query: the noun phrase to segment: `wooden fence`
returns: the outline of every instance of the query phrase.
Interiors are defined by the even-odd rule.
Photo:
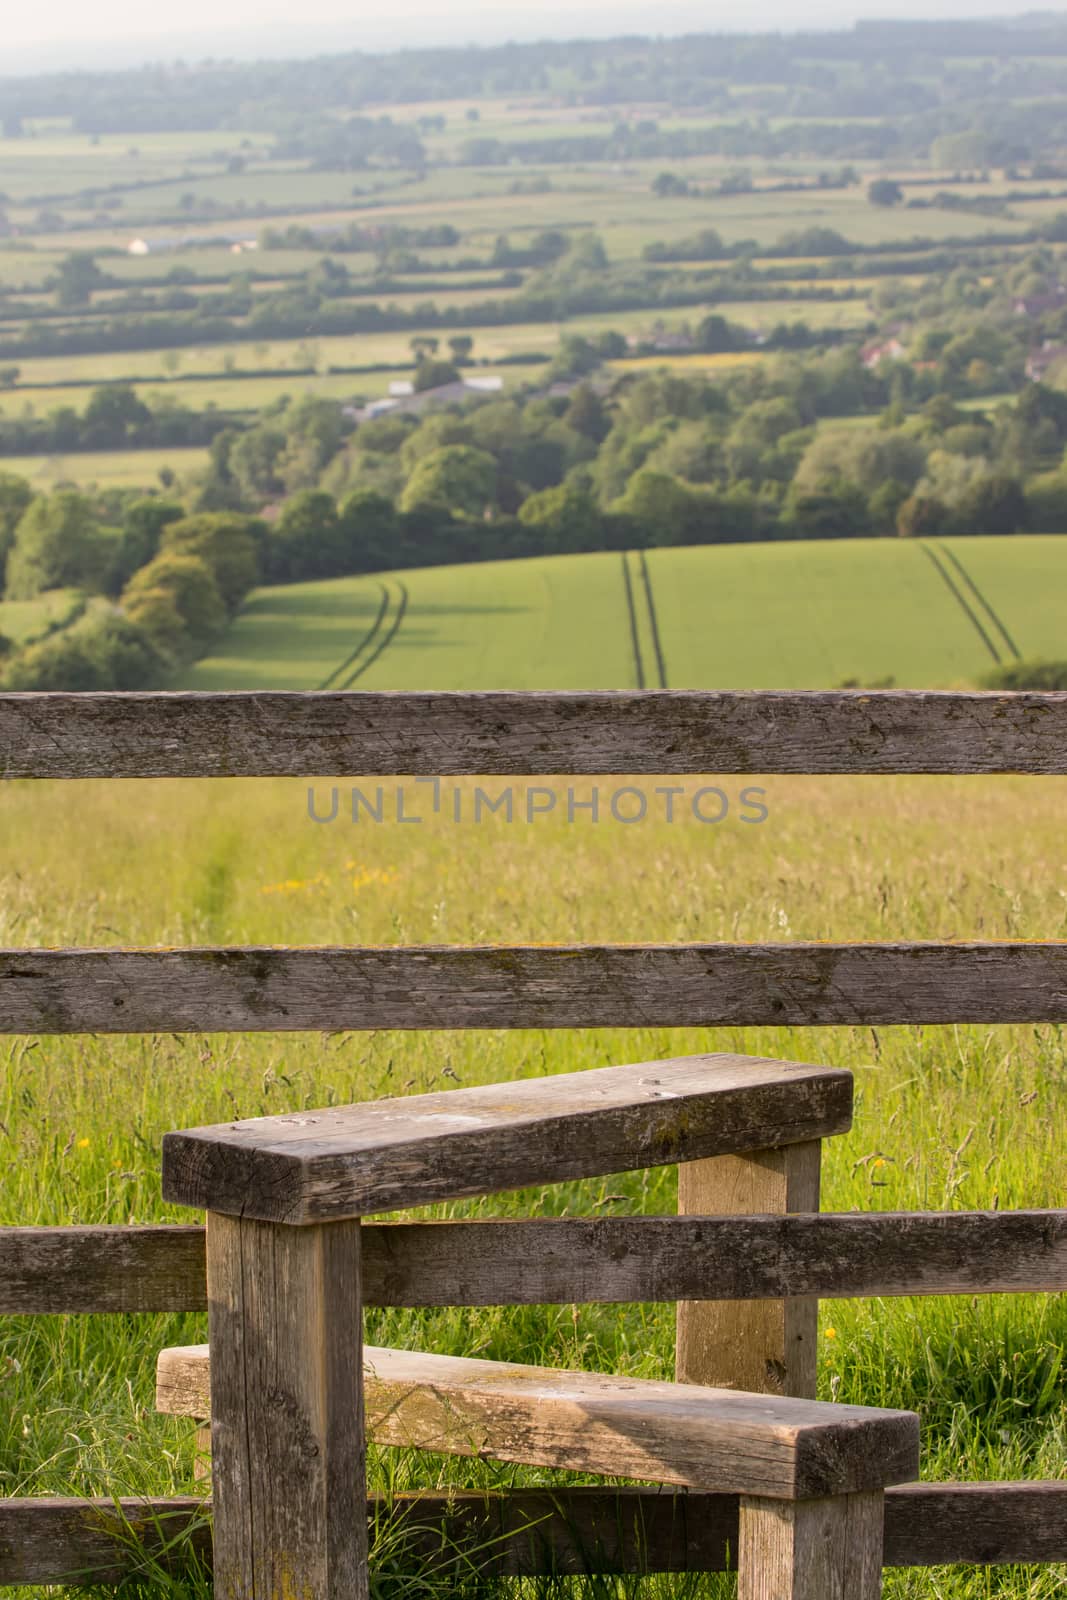
[[[725,694],[434,694],[0,695],[0,765],[8,778],[611,774],[936,773],[1067,774],[1067,694]],[[37,1033],[420,1028],[1055,1022],[1067,1021],[1067,947],[1060,943],[720,945],[489,949],[0,950],[0,1032]],[[818,1297],[1047,1291],[1067,1289],[1067,1212],[819,1215],[817,1144],[697,1159],[681,1170],[680,1216],[362,1227],[366,1303],[412,1305],[663,1300],[679,1302],[679,1376],[690,1381],[813,1394],[815,1305]],[[737,1546],[738,1500],[730,1495],[568,1489],[497,1496],[419,1497],[396,1508],[413,1562],[442,1562],[442,1531],[495,1575],[556,1571],[721,1571]],[[201,1310],[206,1305],[204,1232],[196,1227],[0,1228],[0,1314]],[[146,1551],[165,1565],[211,1553],[202,1500],[146,1502],[0,1499],[0,1585],[57,1582],[75,1573],[114,1583],[136,1570]],[[1067,1483],[908,1485],[885,1495],[885,1562],[894,1566],[1067,1560]],[[388,1514],[370,1505],[371,1540]]]

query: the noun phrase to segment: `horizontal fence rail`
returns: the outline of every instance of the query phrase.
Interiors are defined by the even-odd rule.
[[[1067,773],[1067,693],[854,692],[664,692],[586,693],[29,693],[0,695],[0,772],[10,778],[616,774]]]
[[[402,1307],[674,1302],[681,1300],[752,1300],[810,1296],[834,1298],[1067,1291],[1067,1211],[821,1214],[775,1216],[578,1218],[363,1225],[363,1298],[368,1305]],[[0,1228],[0,1314],[32,1314],[201,1311],[207,1307],[204,1230],[195,1226],[118,1226]]]
[[[390,1502],[371,1500],[368,1508],[372,1554],[384,1553],[393,1569],[427,1574],[454,1564],[457,1578],[527,1576],[552,1574],[714,1572],[732,1570],[738,1539],[738,1498],[689,1490],[683,1495],[639,1489],[568,1488],[557,1490],[515,1490],[504,1495],[471,1493],[402,1497]],[[211,1565],[209,1502],[185,1496],[170,1500],[0,1499],[0,1585],[59,1583],[76,1575],[115,1585],[143,1570],[146,1558],[177,1574],[193,1561]],[[914,1484],[885,1491],[885,1566],[924,1567],[953,1563],[984,1565],[1067,1560],[1067,1482]]]
[[[856,1025],[1067,1022],[1067,941],[966,943],[400,947],[0,950],[0,1033],[26,1034],[537,1028]]]

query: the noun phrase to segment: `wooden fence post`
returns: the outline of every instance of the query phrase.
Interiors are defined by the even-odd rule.
[[[778,1301],[680,1301],[677,1308],[676,1378],[681,1382],[733,1388],[754,1393],[778,1393],[800,1398],[816,1398],[818,1301],[812,1297]],[[694,1215],[758,1214],[819,1211],[821,1141],[817,1140],[740,1156],[716,1156],[679,1166],[679,1213]]]
[[[253,1221],[210,1212],[207,1230],[215,1592],[219,1600],[364,1600],[368,1593],[360,1274],[360,1224],[357,1219],[301,1227]]]
[[[790,1502],[742,1497],[740,1503],[738,1553],[738,1600],[879,1600],[882,1590],[884,1519],[884,1492],[843,1494],[832,1498]]]

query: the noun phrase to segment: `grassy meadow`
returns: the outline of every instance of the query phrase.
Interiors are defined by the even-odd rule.
[[[851,680],[868,685],[893,679],[899,687],[948,687],[971,684],[1000,659],[1060,655],[1067,580],[1067,537],[1012,536],[931,541],[876,539],[659,549],[647,553],[647,588],[636,557],[629,558],[634,614],[631,622],[622,557],[618,552],[423,569],[388,575],[266,588],[254,592],[217,649],[186,671],[178,686],[193,689],[321,687],[359,647],[381,604],[383,587],[392,595],[388,623],[358,659],[360,689],[559,689],[656,687],[659,682],[653,616],[669,688],[828,688]],[[400,585],[407,597],[400,615]]]
[[[427,817],[421,826],[310,822],[303,782],[8,784],[0,857],[0,920],[6,945],[627,940],[1066,937],[1060,779],[766,779],[766,824],[666,822],[653,798],[645,825],[488,818],[477,827],[432,817],[412,787],[407,810]],[[876,1210],[1045,1206],[1058,1204],[1059,1130],[1067,1110],[1067,1057],[1059,1028],[751,1029],[9,1040],[0,1070],[0,1164],[5,1224],[191,1220],[159,1199],[159,1139],[170,1128],[357,1099],[709,1050],[767,1053],[851,1068],[858,1082],[855,1131],[827,1143],[823,1208]],[[1067,1314],[1062,1297],[969,1298],[826,1303],[819,1334],[820,1393],[829,1399],[916,1408],[923,1419],[923,1476],[934,1478],[1062,1477],[1067,1470],[1062,1360]],[[193,1461],[192,1428],[153,1413],[153,1369],[158,1348],[205,1338],[203,1317],[9,1318],[0,1327],[0,1493],[190,1493]],[[372,1312],[369,1338],[437,1351],[669,1376],[672,1358],[672,1307]],[[675,1203],[673,1170],[665,1169],[444,1208],[432,1214],[668,1212]],[[1065,1568],[888,1573],[885,1592],[895,1600],[1046,1600],[1064,1592]],[[547,1473],[375,1450],[370,1470],[375,1489],[558,1481]],[[730,1596],[733,1580],[577,1583],[567,1591],[582,1596]],[[435,1593],[425,1574],[409,1580],[382,1573],[375,1592],[384,1599]],[[145,1594],[207,1600],[210,1586],[197,1579],[149,1584]],[[752,780],[721,780],[731,800]]]

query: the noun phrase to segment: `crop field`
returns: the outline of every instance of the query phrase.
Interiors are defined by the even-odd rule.
[[[251,597],[216,653],[195,664],[182,681],[183,688],[215,689],[345,687],[367,689],[826,688],[847,682],[933,688],[972,684],[984,672],[1017,656],[1058,656],[1067,604],[1067,537],[1024,536],[933,541],[857,540],[653,550],[644,557],[614,553],[486,563],[259,590]],[[384,601],[385,609],[373,637],[361,648]]]
[[[526,824],[520,784],[516,818],[454,824],[451,799],[435,817],[427,789],[411,786],[405,811],[422,825],[309,821],[305,782],[7,784],[0,866],[2,935],[7,945],[234,942],[300,944],[495,941],[1030,937],[1067,936],[1057,865],[1063,861],[1061,780],[764,780],[769,819],[760,827],[663,820],[649,782],[650,821],[635,827],[566,819],[563,785],[556,812]],[[824,1209],[1014,1208],[1055,1204],[1067,1078],[1062,1031],[1052,1027],[487,1033],[14,1040],[0,1067],[4,1223],[190,1221],[159,1198],[159,1141],[167,1129],[328,1103],[709,1050],[759,1052],[853,1069],[859,1090],[855,1132],[826,1144]],[[1062,1296],[826,1303],[821,1310],[819,1392],[828,1399],[918,1408],[923,1417],[923,1474],[931,1478],[1060,1477],[1067,1457],[1062,1359],[1067,1313]],[[6,1494],[185,1493],[192,1489],[193,1428],[153,1414],[154,1357],[161,1347],[205,1338],[201,1316],[10,1318],[0,1328],[0,1464]],[[673,1307],[370,1313],[367,1336],[379,1343],[663,1377],[672,1372]],[[448,1208],[452,1214],[669,1212],[676,1202],[671,1168]],[[952,1572],[887,1574],[889,1600],[986,1600],[992,1593],[1046,1600],[1063,1592],[1067,1571],[1051,1568],[998,1573]],[[374,1489],[547,1481],[543,1474],[450,1459],[372,1451]],[[612,1584],[611,1596],[727,1600],[729,1582]],[[208,1600],[209,1586],[193,1579],[146,1589],[174,1600]],[[433,1594],[383,1578],[383,1596]],[[577,1600],[605,1600],[605,1587],[577,1583]]]
[[[36,490],[48,490],[60,484],[75,484],[82,487],[159,487],[159,472],[168,467],[180,475],[203,465],[208,460],[208,451],[199,447],[101,452],[78,452],[49,456],[0,456],[0,471],[25,478]]]
[[[977,611],[989,621],[988,611],[990,606],[1002,628],[993,633],[1004,632],[1017,643],[1022,655],[1059,659],[1064,652],[1067,621],[1064,586],[1067,581],[1065,539],[1023,535],[1011,541],[981,538],[944,541],[949,551],[958,554],[975,588],[967,592]]]
[[[399,366],[386,371],[346,373],[299,373],[264,376],[223,375],[197,377],[194,372],[177,382],[155,379],[131,384],[137,395],[151,403],[169,398],[193,410],[213,408],[254,413],[285,396],[294,397],[310,394],[346,402],[357,398],[372,399],[386,395],[391,382],[412,378],[414,366]],[[0,415],[19,416],[29,404],[39,416],[44,416],[57,407],[69,407],[81,413],[88,404],[95,382],[21,389],[15,394],[0,392]],[[545,363],[510,362],[502,367],[489,363],[476,369],[475,376],[499,376],[505,388],[521,385],[543,375]],[[34,457],[0,458],[4,460],[39,461]],[[73,454],[65,459],[72,467],[80,457]],[[203,371],[198,362],[196,371]]]
[[[686,238],[697,224],[715,226],[729,245],[748,240],[770,248],[789,230],[820,226],[837,229],[858,246],[879,246],[917,238],[937,240],[987,235],[991,219],[949,208],[902,214],[869,207],[860,192],[834,199],[800,192],[790,195],[754,193],[717,199],[696,214],[692,200],[662,200],[651,210],[648,189],[654,170],[607,199],[600,181],[569,182],[554,172],[525,168],[527,178],[548,177],[553,185],[548,208],[544,197],[509,193],[510,178],[471,167],[448,183],[435,182],[423,195],[407,190],[369,202],[309,203],[304,190],[279,213],[289,222],[312,227],[344,225],[356,218],[378,222],[454,223],[473,242],[491,242],[501,230],[518,234],[548,225],[574,229],[594,227],[601,233],[613,259],[635,258],[647,243]],[[102,222],[89,213],[79,214],[79,245],[97,251],[124,249],[136,227],[150,227],[153,236],[179,241],[191,232],[179,205],[159,215],[152,213],[139,224]],[[254,210],[219,205],[207,226],[197,226],[196,233],[228,230],[254,239],[263,224]],[[1052,202],[995,220],[995,232],[1006,241],[1063,208],[1063,202]],[[211,202],[210,185],[192,180],[180,192]],[[50,233],[39,236],[43,248],[60,251],[70,238]],[[480,186],[473,191],[470,174],[480,176]]]
[[[833,227],[861,246],[893,243],[919,235],[933,239],[988,233],[991,218],[933,206],[916,213],[869,206],[862,185],[842,190],[781,192],[757,182],[747,192],[713,196],[698,207],[689,196],[650,199],[650,186],[664,162],[636,160],[616,165],[523,165],[523,177],[549,183],[548,193],[514,193],[514,173],[498,166],[445,165],[423,178],[359,178],[350,173],[307,173],[294,170],[292,163],[251,158],[246,172],[228,174],[225,159],[236,152],[233,144],[183,162],[178,154],[144,152],[135,162],[127,157],[124,171],[100,161],[86,143],[69,168],[53,153],[27,178],[23,164],[20,180],[36,200],[51,182],[78,219],[79,247],[123,251],[134,231],[148,228],[154,238],[179,240],[191,231],[189,219],[209,208],[210,221],[196,223],[195,233],[239,230],[256,237],[263,212],[284,214],[286,221],[309,226],[345,225],[348,221],[453,223],[472,244],[491,243],[497,234],[552,227],[598,229],[613,260],[632,257],[653,240],[683,238],[699,225],[715,227],[729,244],[748,239],[769,247],[788,231],[816,226]],[[717,184],[735,165],[716,157],[686,157],[670,162],[692,185]],[[1006,240],[1063,204],[1051,200],[1014,208],[994,223]],[[70,203],[81,187],[111,184],[124,199],[122,210],[107,220],[89,205]],[[69,247],[70,238],[45,227],[34,235],[40,248],[57,252]],[[795,163],[792,177],[807,177],[806,163]],[[995,182],[974,192],[997,198]],[[790,168],[785,162],[775,169],[779,180]],[[226,251],[215,253],[219,266],[225,266]],[[0,142],[0,174],[5,170]]]
[[[249,599],[225,641],[225,652],[198,661],[181,683],[195,689],[262,687],[318,688],[336,671],[335,687],[351,685],[358,688],[520,688],[621,687],[632,683],[633,659],[621,557],[614,553],[432,569],[395,575],[259,590]],[[387,604],[377,631],[368,639],[385,592]],[[291,681],[286,641],[295,640]]]
[[[310,365],[356,367],[389,364],[406,369],[414,366],[410,343],[418,330],[298,339],[253,340],[186,347],[181,353],[181,366],[225,374],[228,358],[244,372]],[[20,387],[1,394],[6,407],[24,400],[26,389],[45,384],[102,383],[119,379],[127,373],[167,383],[166,349],[121,353],[30,358],[21,364]],[[550,323],[518,323],[497,327],[473,328],[474,357],[489,362],[529,351],[551,353],[558,337],[559,325]],[[578,333],[613,327],[648,329],[656,316],[646,312],[578,318],[566,325]],[[443,341],[447,332],[434,330]]]

